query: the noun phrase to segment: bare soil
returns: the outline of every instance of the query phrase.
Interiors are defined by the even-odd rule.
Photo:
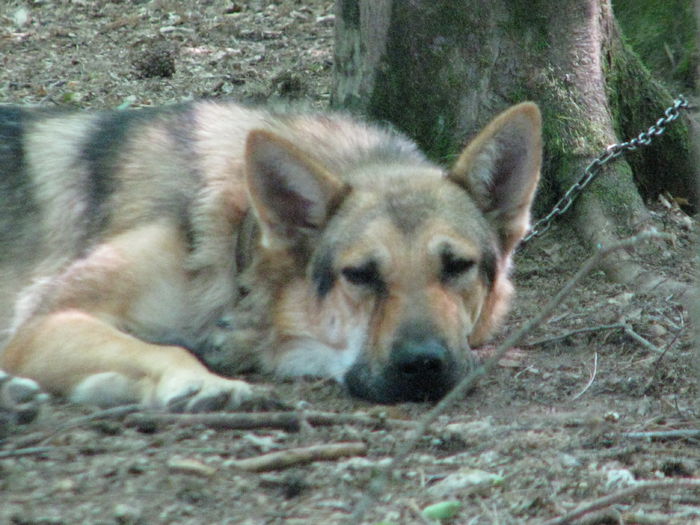
[[[644,480],[685,480],[700,476],[699,436],[640,437],[634,433],[698,428],[697,374],[687,313],[675,297],[660,297],[611,283],[599,272],[589,275],[545,325],[532,334],[476,390],[438,419],[405,464],[394,470],[382,496],[371,502],[361,523],[426,523],[420,511],[430,504],[456,499],[462,506],[450,523],[542,523],[601,496],[612,494]],[[376,416],[376,424],[302,425],[300,430],[221,430],[182,424],[128,426],[124,417],[94,417],[96,411],[52,400],[34,423],[17,429],[0,442],[0,522],[18,524],[339,523],[351,517],[383,466],[409,434],[405,426],[383,422],[386,417],[415,422],[431,407],[425,404],[375,406],[349,398],[340,386],[328,381],[302,380],[275,385],[269,377],[255,376],[251,382],[272,387],[279,397],[300,410]],[[314,107],[327,107],[332,79],[333,45],[332,1],[324,0],[233,1],[229,0],[5,0],[0,6],[0,102],[88,108],[138,107],[171,103],[199,97],[267,98],[281,96],[306,101]],[[519,293],[506,330],[518,327],[538,311],[589,257],[563,220],[545,237],[534,241],[517,255],[514,275]],[[700,523],[700,492],[675,486],[622,497],[595,516],[588,515],[585,523]],[[675,241],[644,252],[643,262],[660,274],[691,283],[693,251],[687,217],[677,210],[652,203],[660,228],[675,235]],[[359,440],[369,446],[365,456],[308,463],[262,473],[238,470],[234,461],[288,448]],[[551,339],[580,329],[592,329],[557,340]],[[633,334],[607,325],[628,324]]]

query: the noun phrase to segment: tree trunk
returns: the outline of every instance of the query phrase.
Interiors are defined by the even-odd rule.
[[[695,362],[695,369],[697,384],[700,388],[700,272],[700,268],[696,268],[695,296],[693,297],[691,309],[691,315],[694,322]],[[700,114],[697,110],[691,122],[691,134],[695,164],[700,167],[700,123]],[[700,29],[700,0],[694,0],[694,11],[697,27]],[[698,237],[700,233],[696,232],[696,248],[698,252],[696,259],[696,265],[700,265],[700,244]],[[700,60],[695,71],[696,86],[700,87]],[[700,57],[700,31],[696,35],[696,51]],[[700,399],[696,399],[696,411],[700,410]],[[700,194],[700,177],[696,182],[698,186],[698,191]]]
[[[333,104],[390,122],[409,135],[434,159],[445,160],[455,154],[468,137],[505,106],[528,99],[538,102],[543,112],[546,163],[535,213],[540,215],[578,178],[586,166],[610,144],[633,137],[656,121],[673,100],[666,90],[654,81],[636,56],[623,43],[608,0],[563,0],[558,2],[513,0],[336,0],[336,71]],[[602,174],[584,191],[570,213],[572,222],[584,241],[592,247],[653,225],[643,199],[655,198],[661,191],[696,202],[695,168],[691,160],[687,122],[674,123],[654,144],[605,167]],[[620,255],[603,266],[614,279],[648,287],[659,285],[628,257],[621,261]],[[679,288],[667,283],[663,292]]]

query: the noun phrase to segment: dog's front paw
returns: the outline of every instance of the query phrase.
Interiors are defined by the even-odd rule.
[[[163,378],[157,388],[156,397],[156,405],[175,412],[209,412],[237,408],[252,398],[254,394],[249,384],[243,381],[223,378],[210,373],[193,375],[187,374],[173,374]]]
[[[48,394],[42,392],[40,386],[34,381],[30,379],[10,375],[0,369],[0,427],[7,425],[18,424],[26,424],[34,420],[38,414],[41,407],[49,398]]]

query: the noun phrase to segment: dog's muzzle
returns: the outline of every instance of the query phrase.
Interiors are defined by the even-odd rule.
[[[366,361],[355,363],[345,376],[345,383],[353,396],[380,403],[392,403],[412,401],[437,401],[450,391],[470,368],[471,362],[467,357],[459,361],[441,339],[421,330],[411,329],[395,341],[392,347],[388,363],[381,369],[374,372]]]

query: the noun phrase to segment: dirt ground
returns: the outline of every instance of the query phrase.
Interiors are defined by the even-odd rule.
[[[699,436],[694,434],[674,435],[667,431],[698,428],[696,375],[687,314],[675,297],[658,297],[607,282],[601,272],[594,272],[566,299],[547,324],[534,333],[469,395],[434,422],[406,463],[394,470],[381,497],[370,502],[361,523],[428,523],[420,512],[428,505],[452,500],[462,503],[455,517],[442,522],[478,524],[543,523],[594,499],[651,481],[684,481],[700,476]],[[270,429],[225,430],[181,423],[133,425],[130,420],[51,400],[36,422],[17,430],[0,442],[0,522],[27,525],[51,524],[340,523],[350,518],[410,428],[431,407],[422,403],[380,407],[350,399],[339,385],[324,381],[301,380],[272,386],[279,397],[303,412],[349,413],[374,417],[371,423],[302,424],[299,430]],[[4,0],[0,6],[0,102],[102,108],[160,105],[198,97],[266,98],[285,95],[323,108],[328,104],[332,76],[333,12],[330,0],[233,1],[229,0]],[[539,311],[589,255],[577,242],[563,221],[549,235],[530,244],[516,257],[515,280],[519,293],[507,329],[515,329]],[[700,492],[678,485],[622,495],[597,514],[587,515],[584,523],[700,523]],[[676,240],[646,255],[644,262],[661,274],[690,283],[693,235],[682,215],[654,202],[659,227],[674,234]],[[367,454],[258,473],[241,471],[238,460],[295,447],[358,441],[367,444]],[[253,383],[273,385],[269,377],[250,377]],[[582,329],[592,329],[560,339],[553,338]],[[608,328],[623,323],[632,329]]]

